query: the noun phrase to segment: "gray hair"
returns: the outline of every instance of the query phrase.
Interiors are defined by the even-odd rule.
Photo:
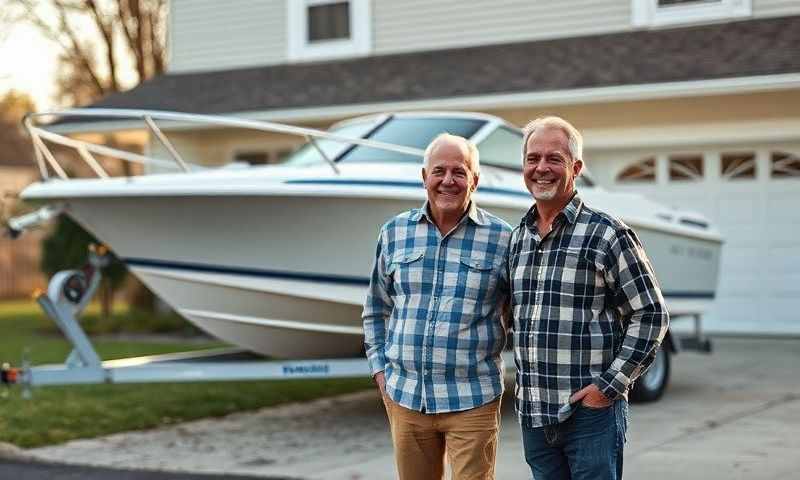
[[[427,147],[424,153],[424,161],[423,168],[427,171],[429,167],[431,155],[436,147],[441,143],[447,141],[451,141],[456,143],[460,143],[466,147],[469,153],[468,164],[471,172],[476,175],[480,175],[480,169],[479,152],[475,144],[469,140],[463,137],[446,133],[442,133],[435,137]]]
[[[562,118],[555,116],[548,116],[544,117],[540,117],[528,123],[523,129],[524,138],[522,144],[522,157],[524,162],[527,152],[527,143],[530,137],[538,130],[551,128],[560,130],[567,136],[569,153],[573,161],[578,160],[582,161],[583,151],[583,141],[582,136],[578,130],[570,123]]]

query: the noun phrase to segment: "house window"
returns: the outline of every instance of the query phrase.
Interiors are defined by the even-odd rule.
[[[626,167],[617,175],[617,182],[621,183],[638,182],[653,183],[656,179],[656,159],[653,157],[649,157]]]
[[[632,22],[634,26],[649,27],[655,27],[686,23],[693,23],[745,17],[751,16],[752,11],[752,0],[631,0],[632,12]]]
[[[731,153],[722,153],[721,158],[721,177],[726,180],[735,179],[754,179],[756,174],[756,155],[752,152],[735,152]]]
[[[312,5],[307,8],[307,41],[310,43],[329,40],[344,39],[350,39],[350,21],[349,2],[344,1],[342,2],[318,5]]]
[[[703,177],[703,157],[700,155],[674,155],[669,157],[669,177],[670,181],[700,181]]]
[[[369,53],[371,48],[370,0],[286,0],[288,15],[288,57],[290,61],[299,61],[365,55]]]
[[[771,178],[800,178],[800,156],[784,152],[771,152]]]

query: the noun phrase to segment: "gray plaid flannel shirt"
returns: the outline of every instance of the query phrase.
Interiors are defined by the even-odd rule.
[[[510,278],[517,378],[515,407],[521,424],[532,427],[557,423],[568,418],[572,411],[569,401],[571,394],[593,382],[608,399],[625,397],[634,380],[651,364],[668,327],[668,313],[652,267],[636,234],[620,220],[584,205],[577,193],[554,221],[551,232],[543,238],[539,236],[536,224],[537,210],[532,207],[511,235],[508,265]]]
[[[428,216],[427,205],[401,214],[387,222],[380,231],[373,270],[363,312],[366,353],[372,373],[385,372],[386,394],[395,402],[407,408],[428,413],[440,413],[466,410],[483,405],[499,397],[503,391],[503,364],[500,354],[505,344],[506,332],[500,318],[502,306],[508,299],[508,282],[505,261],[511,228],[505,221],[475,206],[474,201],[455,229],[443,237]]]

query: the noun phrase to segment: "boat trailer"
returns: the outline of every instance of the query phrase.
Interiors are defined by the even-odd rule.
[[[23,358],[21,366],[17,368],[6,363],[2,365],[0,381],[7,385],[22,385],[23,397],[30,398],[32,387],[58,385],[223,381],[293,379],[299,378],[310,379],[356,377],[369,377],[370,371],[365,358],[347,358],[308,360],[270,360],[240,348],[221,348],[102,361],[89,338],[79,323],[78,318],[95,294],[100,283],[102,267],[106,261],[104,248],[90,250],[89,263],[84,269],[60,271],[51,278],[46,292],[37,292],[33,296],[46,316],[54,321],[73,348],[63,364],[31,365],[27,358]]]
[[[56,273],[50,280],[47,291],[34,293],[34,298],[48,318],[54,321],[73,348],[63,364],[31,365],[25,354],[20,367],[13,367],[5,362],[0,370],[0,383],[8,385],[21,385],[23,398],[30,398],[32,387],[60,385],[186,382],[298,379],[322,379],[356,377],[368,377],[371,371],[365,358],[306,359],[300,360],[271,360],[240,348],[220,348],[102,361],[77,319],[94,296],[100,284],[102,267],[108,263],[107,249],[101,246],[90,248],[88,265],[79,270],[67,270]],[[694,332],[687,336],[678,336],[670,330],[653,365],[634,387],[633,400],[655,401],[663,394],[669,380],[670,356],[685,350],[711,353],[711,341],[702,334],[700,313],[682,315],[694,319]],[[513,350],[506,350],[503,355],[507,369],[514,369]]]

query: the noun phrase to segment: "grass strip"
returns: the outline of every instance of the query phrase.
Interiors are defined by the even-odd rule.
[[[20,388],[0,389],[0,442],[8,442],[23,448],[37,447],[131,430],[147,429],[201,418],[221,416],[240,411],[251,410],[291,402],[304,401],[371,388],[369,378],[322,380],[283,380],[242,382],[105,385],[46,387],[35,389],[32,399],[22,399]],[[71,347],[64,339],[49,333],[45,327],[49,320],[42,315],[34,302],[0,302],[0,361],[19,365],[24,349],[28,348],[28,357],[33,364],[63,362]],[[153,343],[140,341],[99,340],[94,343],[102,359],[109,359],[202,349],[221,346],[216,342],[201,343],[195,342]],[[126,312],[115,312],[115,316]]]

